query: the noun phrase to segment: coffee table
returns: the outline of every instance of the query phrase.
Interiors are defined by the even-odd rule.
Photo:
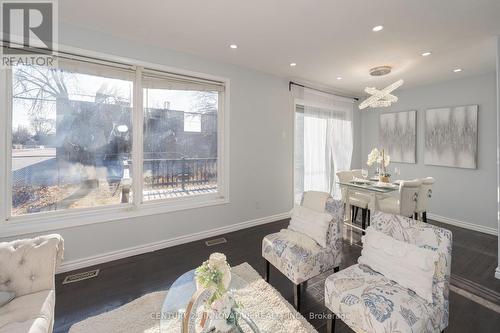
[[[184,333],[182,322],[184,313],[193,295],[197,290],[195,280],[195,270],[191,270],[180,276],[172,285],[166,295],[162,308],[160,323],[160,333],[171,333],[175,332]],[[235,327],[234,332],[251,333],[260,333],[257,326],[244,312],[238,311],[239,317],[240,327]],[[235,290],[246,287],[249,283],[233,272],[229,290]]]

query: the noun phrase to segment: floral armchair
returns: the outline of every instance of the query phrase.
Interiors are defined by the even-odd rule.
[[[307,236],[285,229],[279,232],[268,235],[263,239],[262,251],[262,255],[266,261],[266,281],[269,282],[269,269],[271,264],[287,277],[294,285],[294,304],[296,309],[300,312],[300,286],[309,279],[332,269],[338,271],[342,256],[342,222],[344,214],[344,205],[342,201],[329,197],[326,202],[325,207],[325,211],[333,217],[328,227],[327,244],[326,249],[320,246]],[[308,192],[303,195],[301,206],[304,202],[304,197]]]
[[[441,332],[448,326],[449,308],[449,287],[451,263],[452,233],[448,230],[400,216],[378,212],[374,216],[371,224],[375,229],[401,241],[437,251],[439,256],[434,274],[432,296],[433,302],[429,303],[411,290],[401,286],[364,265],[356,264],[328,277],[325,283],[325,306],[334,313],[333,319],[328,322],[328,332],[334,332],[335,326],[335,317],[338,317],[356,332],[361,333],[412,332]]]

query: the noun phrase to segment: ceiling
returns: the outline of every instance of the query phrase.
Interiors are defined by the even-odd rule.
[[[282,76],[333,88],[337,90],[360,95],[366,85],[380,88],[401,78],[405,80],[405,88],[472,75],[494,71],[496,59],[495,35],[500,35],[500,0],[249,0],[245,1],[231,0],[140,0],[65,0],[59,2],[59,17],[62,23],[104,32],[130,40],[185,52]],[[393,65],[393,72],[386,77],[374,78],[368,74],[369,68],[382,65]],[[384,29],[378,33],[371,30],[375,25],[383,25]],[[422,57],[421,52],[432,51],[432,56]],[[231,43],[238,44],[238,49],[228,48]],[[457,67],[464,69],[459,73],[452,72]],[[289,67],[290,62],[298,63],[296,67]]]

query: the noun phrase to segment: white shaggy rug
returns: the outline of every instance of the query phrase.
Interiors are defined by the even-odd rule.
[[[317,333],[317,332],[274,288],[265,282],[255,270],[247,262],[232,268],[233,272],[248,282],[248,286],[236,291],[238,301],[243,304],[244,312],[252,318],[262,332],[269,333]],[[158,318],[166,295],[166,290],[145,295],[116,309],[87,319],[73,325],[70,329],[69,333],[174,333],[170,328],[168,332],[160,332],[160,322]]]

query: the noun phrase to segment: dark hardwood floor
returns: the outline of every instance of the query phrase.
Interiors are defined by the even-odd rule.
[[[124,259],[85,269],[80,272],[99,267],[100,271],[99,277],[75,283],[62,285],[65,276],[79,271],[56,275],[56,314],[54,331],[58,333],[67,332],[73,324],[86,318],[114,309],[147,293],[168,289],[179,275],[198,266],[213,252],[224,252],[232,266],[247,262],[263,275],[265,267],[264,261],[261,256],[261,246],[262,238],[269,233],[276,232],[288,225],[288,221],[284,220],[223,235],[229,242],[208,248],[202,240]],[[493,275],[497,264],[497,237],[446,225],[438,224],[454,232],[452,272],[452,285],[500,306],[500,280],[495,279]],[[450,296],[450,325],[446,332],[498,332],[500,325],[500,314],[466,297],[451,291]],[[328,273],[311,280],[303,297],[302,314],[321,332],[326,332],[325,321],[315,317],[325,311],[324,302],[324,280]],[[292,285],[290,281],[271,266],[270,283],[291,303],[293,299]],[[354,234],[352,243],[346,239],[343,249],[344,258],[342,268],[355,263],[360,254],[359,235]],[[336,333],[353,332],[337,319]]]

